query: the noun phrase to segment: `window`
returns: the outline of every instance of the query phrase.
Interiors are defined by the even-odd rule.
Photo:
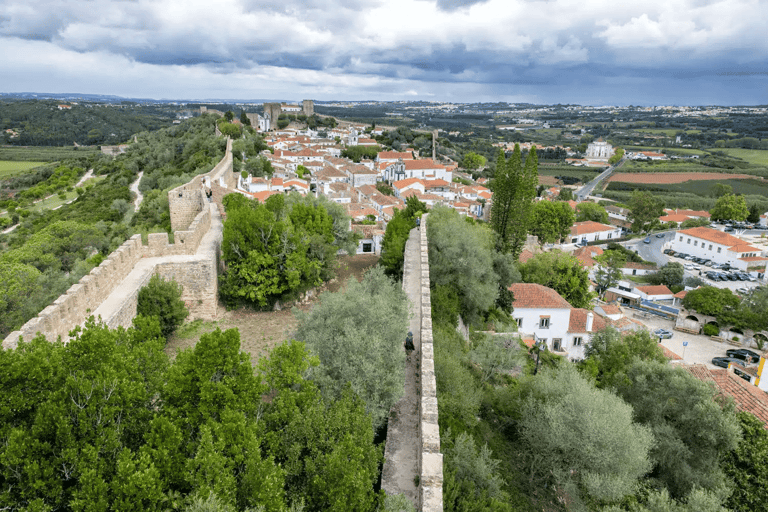
[[[518,328],[522,328],[522,324],[523,320],[522,318],[516,318],[514,319],[518,327]]]
[[[687,244],[690,244],[691,240],[689,237],[687,240]]]
[[[582,342],[582,337],[574,337],[573,342],[574,346],[581,346]]]
[[[679,238],[680,243],[681,242],[683,241],[683,237],[681,235]]]
[[[544,329],[548,329],[550,324],[550,317],[546,316],[548,317],[541,317],[540,320],[540,328]]]
[[[694,247],[698,246],[698,241],[694,241]]]
[[[608,233],[607,238],[607,239],[611,239],[612,237],[612,233]]]
[[[632,275],[636,275],[637,274],[637,270],[635,269],[632,270]]]
[[[711,251],[713,247],[712,244],[709,244],[709,250]]]
[[[556,338],[554,339],[553,340],[553,350],[556,351],[561,351],[562,349],[562,339]]]
[[[578,239],[577,238],[573,238],[572,241],[572,243],[577,243],[578,241]]]
[[[363,253],[371,253],[372,251],[372,244],[370,243],[363,243]]]
[[[721,249],[723,248],[719,247],[718,246],[717,252],[720,253],[721,253]]]

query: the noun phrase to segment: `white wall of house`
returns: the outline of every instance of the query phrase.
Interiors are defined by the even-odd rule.
[[[570,319],[570,309],[562,308],[555,309],[545,308],[536,308],[526,309],[520,308],[514,310],[512,315],[518,322],[518,326],[519,332],[526,334],[534,334],[540,339],[545,340],[549,350],[555,350],[554,344],[554,340],[560,340],[561,347],[566,344]],[[544,318],[548,318],[545,327],[542,321]]]
[[[571,243],[579,243],[585,240],[588,242],[612,240],[621,237],[621,227],[617,227],[609,230],[589,233],[578,235],[571,235]]]

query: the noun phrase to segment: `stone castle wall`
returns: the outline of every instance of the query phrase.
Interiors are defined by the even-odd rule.
[[[224,157],[214,169],[205,175],[195,177],[188,183],[169,192],[169,202],[175,243],[169,243],[168,233],[155,233],[148,235],[148,244],[143,246],[140,235],[133,235],[99,265],[34,318],[25,323],[20,329],[8,335],[3,342],[3,348],[15,348],[20,336],[29,341],[39,332],[52,342],[58,338],[67,341],[69,332],[99,310],[104,312],[102,318],[109,327],[128,326],[135,315],[138,291],[156,273],[166,278],[173,277],[185,288],[182,297],[190,311],[191,318],[213,319],[217,313],[218,301],[217,263],[221,226],[218,209],[207,201],[202,184],[213,175],[218,176],[232,173],[231,141],[228,141],[227,151]],[[214,226],[217,233],[204,244],[204,240]],[[131,279],[125,283],[130,273]]]
[[[440,436],[438,422],[438,410],[434,358],[434,351],[431,312],[431,302],[427,234],[427,229],[420,229],[421,282],[421,322],[420,379],[419,428],[419,510],[427,512],[443,511],[443,456],[440,450]],[[427,215],[423,215],[422,224],[426,227]]]

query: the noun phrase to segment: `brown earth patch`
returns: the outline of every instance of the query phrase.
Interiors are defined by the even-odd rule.
[[[217,321],[196,321],[182,325],[175,334],[169,338],[165,352],[173,357],[177,351],[192,347],[196,344],[202,334],[212,332],[218,328],[224,330],[235,328],[239,329],[242,350],[250,354],[251,362],[255,365],[261,357],[266,356],[272,348],[288,338],[296,326],[296,320],[290,307],[279,311],[257,311],[245,308],[227,311],[220,305],[222,313]],[[351,276],[361,280],[365,271],[377,263],[379,256],[373,255],[342,256],[338,259],[337,278],[323,286],[325,290],[335,292],[340,290]],[[307,312],[317,300],[316,296],[308,303],[297,306]]]
[[[662,172],[660,173],[615,173],[609,179],[609,181],[628,183],[655,184],[672,184],[683,183],[689,181],[712,180],[737,179],[763,179],[756,176],[742,174],[708,173],[697,172],[683,173]]]

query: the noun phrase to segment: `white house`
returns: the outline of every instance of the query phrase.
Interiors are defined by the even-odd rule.
[[[518,326],[519,332],[534,336],[537,340],[545,343],[549,350],[574,360],[584,359],[584,348],[593,333],[604,328],[607,322],[590,310],[574,308],[553,289],[534,283],[515,283],[508,288],[513,292],[514,298],[512,315]]]
[[[741,270],[750,271],[764,271],[768,262],[768,258],[764,257],[761,250],[748,244],[742,240],[736,237],[718,230],[704,227],[696,227],[677,231],[670,245],[671,249],[722,264],[726,263]]]
[[[647,286],[638,286],[634,288],[633,292],[640,296],[643,299],[653,301],[663,301],[672,302],[674,299],[674,294],[665,285],[651,285]]]
[[[352,225],[352,230],[361,236],[356,253],[359,254],[380,254],[385,232],[380,223],[375,224],[377,225],[360,225],[356,224]]]
[[[592,221],[576,222],[571,229],[571,243],[583,243],[588,242],[609,240],[621,237],[621,228]]]

